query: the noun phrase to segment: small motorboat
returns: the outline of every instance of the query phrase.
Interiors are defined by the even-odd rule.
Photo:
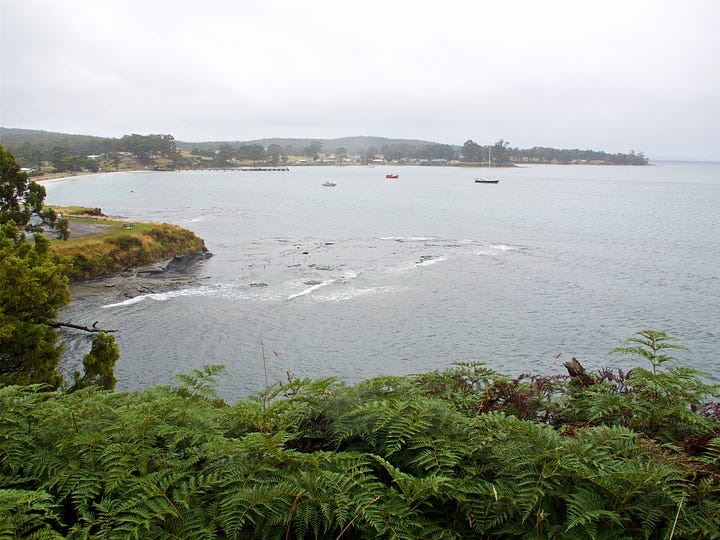
[[[400,176],[397,174],[387,174],[386,177],[386,179],[396,179]]]
[[[325,187],[335,187],[336,185],[336,183],[331,182],[327,181],[322,184]]]

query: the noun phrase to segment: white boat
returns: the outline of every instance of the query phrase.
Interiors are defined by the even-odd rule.
[[[493,164],[492,160],[491,147],[488,147],[488,177],[475,177],[475,183],[490,184],[496,184],[500,181],[492,176],[493,172]]]

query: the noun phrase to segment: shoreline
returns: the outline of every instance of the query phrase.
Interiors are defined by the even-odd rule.
[[[68,283],[71,296],[70,305],[77,302],[98,301],[104,304],[128,300],[142,295],[161,294],[189,287],[197,283],[199,278],[174,270],[170,270],[156,276],[142,276],[135,273],[121,273]]]
[[[47,185],[77,178],[95,176],[102,176],[126,173],[131,172],[133,173],[144,172],[152,173],[157,171],[152,171],[140,169],[135,170],[133,169],[127,169],[129,170],[113,171],[89,172],[82,172],[74,174],[61,173],[57,173],[57,175],[47,178],[37,179],[29,178],[28,181],[33,181],[40,185]]]
[[[41,185],[47,185],[82,177],[95,176],[101,176],[128,173],[184,172],[189,171],[226,171],[231,169],[224,168],[208,169],[172,169],[159,171],[146,169],[128,169],[115,171],[81,172],[71,174],[65,173],[49,173],[50,177],[37,178],[29,177],[29,181],[33,181]],[[506,165],[495,165],[496,168],[525,168],[532,166],[558,165],[563,166],[618,166],[622,167],[649,166],[658,165],[654,161],[643,165],[616,163],[546,163],[514,162]],[[368,167],[368,165],[352,164],[313,165],[303,164],[294,164],[287,167],[344,167]],[[443,167],[486,169],[488,164],[455,164],[451,165],[447,164]],[[378,167],[429,167],[425,165],[400,165],[387,163]]]
[[[211,256],[209,252],[204,251],[192,253],[117,273],[69,282],[71,297],[71,303],[89,300],[100,300],[107,302],[127,300],[139,296],[153,294],[161,294],[181,289],[198,283],[202,278],[198,277],[193,270],[198,264]]]

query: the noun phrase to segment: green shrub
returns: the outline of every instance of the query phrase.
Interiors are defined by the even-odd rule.
[[[139,238],[128,234],[117,236],[107,240],[111,243],[115,245],[122,250],[127,250],[142,247],[142,243]]]

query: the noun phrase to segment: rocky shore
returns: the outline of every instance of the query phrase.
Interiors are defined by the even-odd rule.
[[[201,279],[194,270],[199,262],[213,256],[208,250],[204,249],[181,257],[175,257],[166,261],[133,269],[125,272],[70,283],[70,290],[73,301],[97,299],[105,301],[120,301],[142,295],[167,292],[184,288],[198,283]]]

